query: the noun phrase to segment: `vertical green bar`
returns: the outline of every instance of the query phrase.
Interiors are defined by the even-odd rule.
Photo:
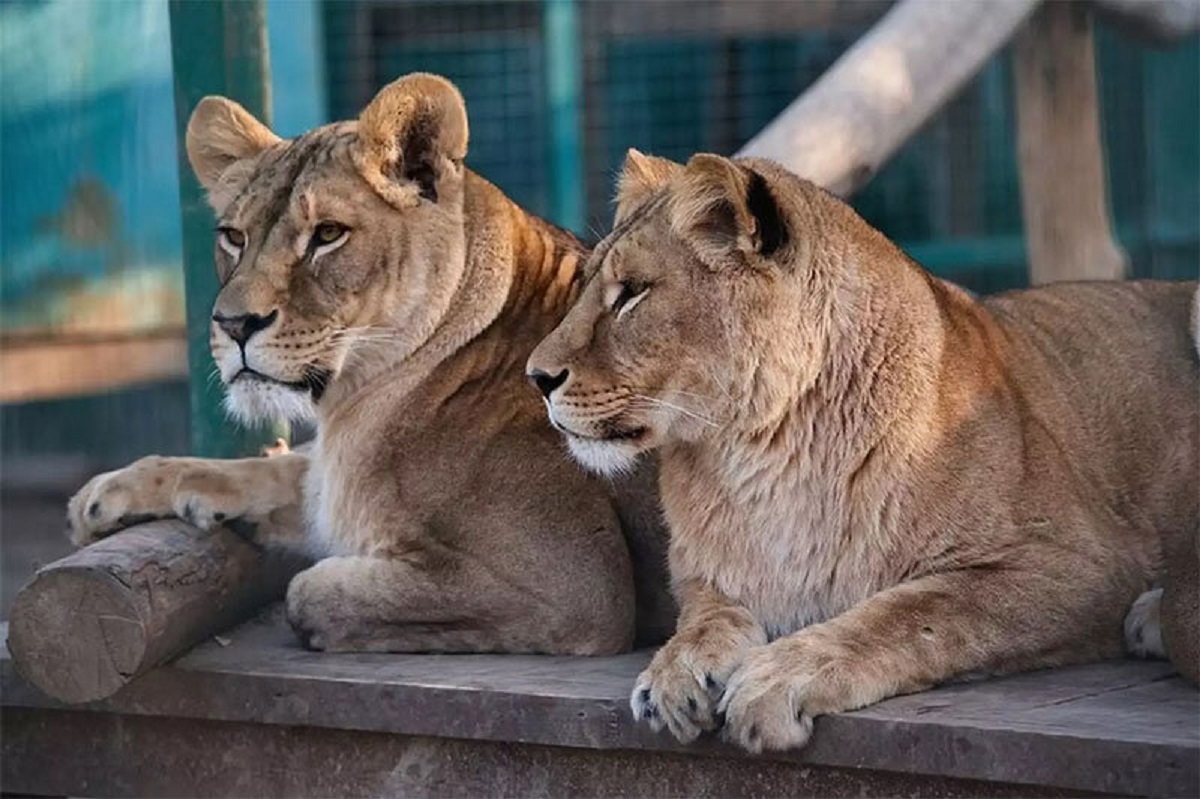
[[[270,123],[270,99],[265,0],[169,0],[178,150],[188,342],[192,449],[198,456],[231,457],[255,453],[262,444],[274,440],[280,430],[242,430],[226,419],[221,407],[222,389],[218,381],[209,379],[214,367],[208,346],[210,314],[219,286],[213,263],[214,216],[185,156],[184,137],[190,113],[202,97],[215,93],[233,98],[266,123]]]
[[[581,50],[576,0],[544,0],[544,20],[543,29],[550,126],[551,207],[554,221],[561,226],[576,232],[584,232],[584,185],[582,163],[581,128]]]

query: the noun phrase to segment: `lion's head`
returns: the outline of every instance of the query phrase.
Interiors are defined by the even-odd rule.
[[[700,440],[729,425],[750,420],[766,425],[786,411],[797,392],[815,379],[828,344],[829,295],[822,227],[841,222],[836,200],[770,162],[695,155],[686,166],[630,151],[620,181],[614,230],[595,250],[588,265],[589,280],[574,309],[530,357],[527,370],[545,397],[552,423],[566,435],[572,453],[587,467],[607,474],[629,468],[639,454],[665,444]],[[776,340],[786,330],[787,342]]]
[[[189,160],[217,216],[215,259],[222,286],[213,309],[210,342],[232,415],[246,422],[273,418],[310,419],[327,388],[385,348],[389,358],[404,358],[428,339],[448,310],[464,270],[463,187],[468,130],[464,101],[455,87],[440,77],[414,73],[385,87],[355,121],[327,125],[290,140],[280,139],[238,104],[221,97],[205,97],[193,112],[185,137]]]

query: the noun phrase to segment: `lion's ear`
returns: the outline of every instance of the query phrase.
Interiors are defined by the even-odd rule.
[[[461,175],[460,166],[467,153],[468,125],[465,103],[458,89],[445,78],[425,73],[414,73],[399,79],[384,87],[361,114],[358,121],[359,148],[358,166],[364,177],[386,200],[401,207],[414,204],[418,197],[437,202],[439,181],[451,174]]]
[[[690,159],[673,195],[671,209],[672,228],[679,235],[691,242],[700,258],[711,268],[721,268],[733,261],[755,265],[772,256],[787,242],[788,234],[783,216],[763,176],[723,157],[699,153]]]
[[[667,159],[644,154],[631,147],[627,152],[618,182],[614,226],[618,225],[629,213],[662,187],[676,174],[683,170],[683,166]]]
[[[238,103],[223,97],[207,96],[201,100],[192,113],[185,133],[185,145],[189,161],[201,185],[211,193],[229,167],[237,161],[253,157],[281,140]]]

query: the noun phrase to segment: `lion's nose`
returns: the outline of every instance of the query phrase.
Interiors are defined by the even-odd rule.
[[[569,375],[569,371],[565,368],[556,375],[551,375],[539,369],[534,369],[528,373],[528,377],[537,387],[544,397],[548,399],[553,392],[559,387],[565,383]]]
[[[277,320],[279,310],[275,309],[265,316],[257,314],[246,314],[230,316],[225,316],[219,313],[214,313],[212,319],[224,332],[240,346],[244,346],[249,339],[256,333],[271,326]]]

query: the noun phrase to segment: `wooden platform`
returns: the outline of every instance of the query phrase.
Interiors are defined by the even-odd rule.
[[[19,679],[6,652],[0,666],[3,725],[2,780],[5,792],[64,795],[510,795],[619,794],[628,796],[695,795],[1062,795],[1076,792],[1200,796],[1200,696],[1162,663],[1114,662],[947,687],[818,721],[813,744],[804,752],[755,759],[713,740],[685,748],[631,721],[627,693],[650,653],[596,659],[512,656],[325,655],[300,650],[275,610],[194,650],[169,667],[152,672],[109,700],[80,708],[58,707]]]

